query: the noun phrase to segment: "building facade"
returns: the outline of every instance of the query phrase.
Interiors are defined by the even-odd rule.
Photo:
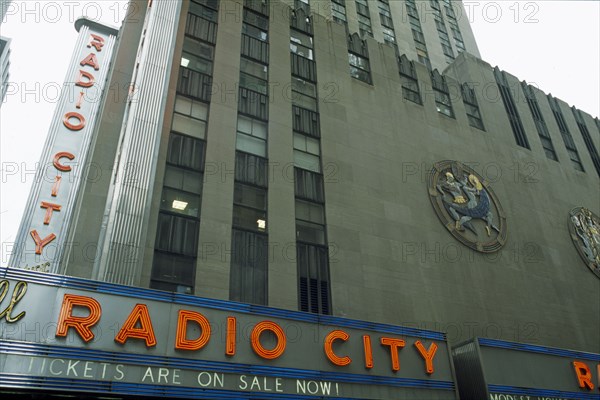
[[[189,1],[132,1],[134,10],[119,31],[105,75],[103,97],[83,118],[58,111],[58,119],[87,133],[78,151],[59,157],[58,166],[72,168],[67,205],[40,205],[43,184],[32,192],[10,267],[41,269],[46,272],[103,282],[101,289],[125,285],[147,297],[147,288],[207,299],[199,305],[230,304],[235,313],[255,306],[256,316],[269,316],[268,308],[278,309],[295,322],[306,316],[310,323],[351,327],[345,319],[410,328],[418,339],[443,332],[443,350],[472,338],[523,343],[580,351],[593,362],[600,351],[599,211],[600,121],[481,59],[461,2],[360,0],[232,1],[195,0]],[[365,387],[348,389],[350,398],[397,398],[401,393],[368,381]],[[440,386],[455,380],[450,360],[436,380]],[[572,391],[587,394],[590,389],[576,380]],[[45,163],[57,154],[49,141]],[[452,390],[426,398],[454,398]],[[310,360],[298,355],[302,368],[310,369]],[[46,183],[52,194],[61,179]],[[429,372],[405,379],[432,378]],[[79,82],[93,82],[84,71]],[[575,366],[576,377],[587,375]],[[103,351],[117,351],[107,344]]]
[[[8,87],[8,84],[10,75],[9,71],[10,63],[10,45],[11,39],[4,37],[0,37],[0,75],[2,79],[0,87],[0,98],[3,102],[5,98]]]

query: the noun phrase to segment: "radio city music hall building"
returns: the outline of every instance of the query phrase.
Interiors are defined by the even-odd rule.
[[[120,30],[80,18],[76,24],[79,36],[8,267],[0,268],[0,393],[11,398],[138,398],[142,397],[260,399],[598,399],[600,395],[600,190],[600,120],[481,60],[462,2],[446,0],[134,1]]]

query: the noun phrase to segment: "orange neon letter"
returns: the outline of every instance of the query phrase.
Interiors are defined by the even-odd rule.
[[[405,341],[401,339],[398,339],[386,337],[381,337],[380,341],[382,345],[390,347],[390,352],[392,364],[392,371],[400,371],[400,365],[398,352],[398,348],[403,348],[405,345]]]
[[[196,350],[200,349],[206,345],[210,339],[211,329],[209,322],[202,314],[196,312],[185,310],[179,310],[179,313],[177,327],[175,348],[183,350]],[[193,341],[186,338],[188,321],[196,322],[201,328],[201,333],[199,337]]]
[[[87,46],[88,48],[93,47],[99,52],[101,51],[103,46],[104,46],[104,40],[105,39],[100,36],[93,34],[91,34],[92,39],[88,45]]]
[[[227,320],[226,348],[226,355],[231,356],[235,355],[236,349],[236,317],[228,317]]]
[[[69,294],[65,294],[63,300],[58,322],[55,336],[59,336],[66,337],[68,332],[68,327],[73,327],[84,341],[88,342],[94,338],[94,334],[90,328],[96,324],[101,319],[101,307],[98,301],[90,297]],[[77,317],[72,315],[74,306],[85,307],[89,310],[89,315],[85,317]]]
[[[582,362],[574,361],[573,365],[578,382],[580,388],[582,388],[590,390],[594,390],[594,385],[592,382],[592,376],[591,372],[589,368],[586,364]]]
[[[61,176],[56,176],[55,179],[55,181],[52,187],[51,192],[51,196],[56,197],[58,193],[60,186],[61,178],[62,180]]]
[[[327,357],[334,365],[343,366],[349,365],[352,361],[350,357],[346,356],[342,357],[337,356],[334,352],[332,348],[333,342],[338,339],[344,341],[349,340],[349,334],[341,330],[334,330],[328,334],[325,338],[324,345],[324,350]]]
[[[435,355],[438,348],[437,344],[434,342],[431,343],[428,350],[426,350],[421,342],[418,339],[414,344],[418,351],[425,361],[426,365],[426,370],[427,374],[432,374],[434,371],[433,363],[433,359]]]
[[[99,66],[97,58],[95,54],[91,53],[83,59],[80,63],[81,67],[87,65],[92,66],[95,70],[99,70]]]
[[[45,202],[41,202],[41,208],[45,208],[46,212],[45,217],[43,222],[46,226],[47,225],[49,224],[52,216],[53,211],[59,211],[61,210],[61,206],[57,204],[53,203]]]
[[[74,112],[69,112],[65,114],[63,118],[63,122],[64,126],[71,130],[75,131],[79,131],[85,127],[86,121],[84,117],[80,113]],[[76,124],[72,124],[70,121],[71,118],[76,118],[79,122]]]
[[[371,343],[371,339],[370,335],[364,335],[363,337],[363,341],[365,360],[365,369],[369,369],[373,368],[373,360]]]
[[[269,321],[261,321],[253,329],[251,333],[251,344],[253,349],[256,354],[265,359],[275,359],[282,355],[286,347],[286,337],[282,328],[276,323]],[[265,331],[272,331],[277,340],[276,346],[270,350],[265,349],[260,342],[260,334]]]
[[[35,254],[41,255],[42,253],[43,248],[51,242],[56,238],[56,235],[53,233],[50,234],[43,239],[42,240],[37,231],[38,230],[32,230],[30,233],[35,243]]]
[[[72,153],[68,152],[59,152],[57,153],[56,153],[53,160],[53,164],[56,169],[63,172],[67,172],[71,171],[71,166],[64,165],[60,163],[60,159],[62,158],[66,158],[72,161],[75,157]]]
[[[119,332],[114,340],[119,343],[124,344],[128,338],[142,339],[145,340],[147,347],[155,346],[157,342],[155,336],[150,316],[146,305],[138,303],[133,309]],[[135,328],[139,321],[140,328]]]
[[[79,75],[75,84],[77,86],[88,88],[94,85],[95,81],[95,77],[90,73],[86,71],[83,70],[79,70]],[[87,81],[83,81],[83,78],[87,79]]]

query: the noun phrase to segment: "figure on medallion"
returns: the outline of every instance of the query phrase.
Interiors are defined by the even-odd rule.
[[[457,180],[451,172],[446,172],[445,177],[445,181],[437,185],[437,189],[443,196],[442,198],[445,208],[455,221],[455,229],[462,232],[466,227],[476,235],[478,234],[471,222],[472,219],[480,219],[486,222],[486,231],[488,236],[491,236],[491,229],[500,232],[498,227],[494,225],[489,196],[478,178],[472,174],[463,176]]]

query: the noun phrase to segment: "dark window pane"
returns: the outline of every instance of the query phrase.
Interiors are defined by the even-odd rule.
[[[232,229],[232,246],[230,280],[230,299],[234,301],[238,301],[256,304],[267,304],[267,278],[268,256],[268,240],[266,235]]]

